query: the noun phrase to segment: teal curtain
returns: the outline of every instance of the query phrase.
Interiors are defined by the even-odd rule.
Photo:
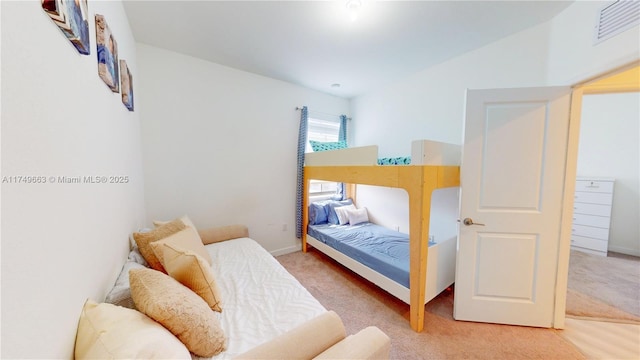
[[[307,140],[308,116],[308,110],[306,106],[302,106],[301,112],[298,143],[297,164],[297,177],[296,200],[296,237],[301,238],[304,230],[303,217],[303,198],[304,190],[303,192],[304,182],[304,159]]]
[[[340,115],[340,120],[339,137],[339,141],[344,141],[346,144],[347,140],[347,119],[346,115]]]
[[[339,138],[338,140],[347,144],[347,119],[346,115],[340,115],[340,119]],[[346,188],[344,183],[339,183],[337,189],[337,193],[340,200],[345,200],[346,198]]]

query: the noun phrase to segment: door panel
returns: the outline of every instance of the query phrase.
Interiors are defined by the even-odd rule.
[[[532,301],[535,287],[537,236],[528,234],[480,233],[477,239],[477,270],[474,297],[503,301],[507,299],[525,301]],[[509,269],[509,271],[502,270]]]
[[[460,226],[459,243],[456,270],[456,286],[454,300],[454,319],[463,320],[546,327],[552,326],[563,191],[569,115],[570,89],[565,87],[544,88],[472,90],[467,91],[467,106],[463,155],[461,170],[461,219],[467,218]]]
[[[540,179],[542,160],[540,155],[544,146],[545,112],[545,104],[535,103],[511,103],[507,104],[489,104],[486,108],[486,126],[482,134],[485,140],[482,157],[482,179],[480,193],[480,209],[496,209],[500,208],[530,210],[537,210],[539,205],[541,179]],[[505,173],[504,169],[510,169],[517,170]]]

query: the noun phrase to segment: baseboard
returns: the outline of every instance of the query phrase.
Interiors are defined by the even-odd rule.
[[[609,244],[608,251],[634,256],[640,257],[640,250],[616,246],[611,246],[613,245]]]
[[[297,251],[301,251],[301,246],[300,244],[292,246],[276,250],[270,252],[272,256],[276,257],[278,256],[287,254],[292,253]]]

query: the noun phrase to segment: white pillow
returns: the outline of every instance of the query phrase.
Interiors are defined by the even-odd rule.
[[[356,209],[348,209],[347,211],[348,221],[350,225],[355,225],[366,222],[369,222],[368,214],[366,208],[362,207],[364,208]]]
[[[105,303],[108,303],[132,309],[135,309],[135,305],[133,302],[131,295],[129,279],[129,269],[145,268],[146,267],[134,261],[127,261],[124,265],[112,289],[110,290],[105,299]]]
[[[352,204],[340,207],[335,208],[336,214],[338,218],[338,224],[340,225],[344,225],[348,223],[349,221],[347,213],[347,211],[352,209],[356,209],[356,207]]]

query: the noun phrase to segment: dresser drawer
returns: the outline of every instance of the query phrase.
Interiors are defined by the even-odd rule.
[[[578,236],[571,236],[571,245],[579,247],[593,250],[598,251],[602,251],[606,252],[608,249],[608,242],[603,240],[596,239]]]
[[[574,197],[574,201],[577,202],[596,204],[607,205],[612,205],[612,194],[603,193],[581,192],[576,191]]]
[[[611,215],[611,211],[612,207],[609,205],[590,204],[586,203],[580,203],[576,202],[574,205],[574,214],[581,214],[594,215],[608,217]]]
[[[609,193],[609,194],[613,193],[614,183],[613,181],[586,180],[576,180],[576,186],[575,191],[585,192],[604,193]]]
[[[574,213],[573,220],[573,224],[590,226],[595,227],[604,228],[608,229],[610,226],[610,217],[604,216],[597,216],[589,215]]]
[[[572,236],[574,235],[586,237],[603,240],[608,240],[609,229],[605,229],[601,228],[572,224]]]

